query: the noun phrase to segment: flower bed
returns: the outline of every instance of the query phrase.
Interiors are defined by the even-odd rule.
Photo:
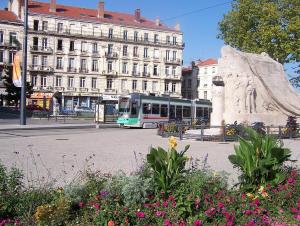
[[[112,175],[102,174],[98,172],[86,172],[85,182],[72,184],[62,188],[41,187],[35,188],[25,188],[22,183],[23,174],[16,169],[9,170],[0,165],[0,225],[150,225],[178,225],[182,226],[189,225],[298,225],[300,221],[300,181],[299,170],[277,163],[276,168],[267,168],[261,169],[262,174],[258,173],[260,169],[254,167],[256,180],[242,170],[240,175],[245,179],[241,179],[241,184],[235,187],[229,187],[225,174],[214,172],[207,167],[207,159],[202,161],[189,159],[185,154],[188,150],[188,146],[181,152],[176,151],[177,143],[176,139],[172,136],[169,140],[169,149],[152,148],[141,168],[130,176],[123,173]],[[254,139],[261,139],[259,143],[257,140],[240,141],[240,149],[236,148],[236,157],[250,150],[245,150],[243,145],[250,146],[255,144],[267,142],[274,145],[268,149],[263,146],[252,146],[261,152],[279,153],[281,149],[286,156],[284,162],[289,159],[289,152],[275,143],[267,137],[259,137],[253,132]],[[275,161],[268,155],[264,156],[258,151],[257,158],[261,161]],[[285,176],[278,181],[276,176],[278,172]],[[264,173],[275,176],[265,178]],[[241,161],[237,160],[241,166]]]

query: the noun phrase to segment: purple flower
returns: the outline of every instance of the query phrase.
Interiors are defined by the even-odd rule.
[[[101,192],[100,190],[100,194],[102,197],[106,197],[108,194],[108,192],[104,190],[102,190]]]

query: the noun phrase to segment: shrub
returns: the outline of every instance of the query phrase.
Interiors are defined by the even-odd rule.
[[[269,135],[261,135],[257,132],[252,129],[248,128],[246,130],[250,139],[247,140],[239,136],[239,146],[235,146],[235,155],[230,155],[229,159],[231,163],[242,171],[242,175],[239,177],[241,186],[247,189],[256,189],[258,185],[265,185],[268,183],[277,184],[282,182],[285,177],[285,173],[283,169],[284,163],[290,160],[291,153],[289,149],[283,147],[282,143],[275,138]]]

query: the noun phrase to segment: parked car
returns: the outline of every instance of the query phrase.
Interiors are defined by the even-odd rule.
[[[76,112],[74,113],[84,113],[82,112],[87,113],[94,113],[94,110],[88,107],[78,106],[80,107],[75,107],[74,111]]]
[[[43,111],[44,110],[41,106],[33,104],[29,104],[31,105],[27,105],[26,108],[27,110],[32,111]]]

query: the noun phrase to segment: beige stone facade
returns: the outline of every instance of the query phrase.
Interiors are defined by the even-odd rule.
[[[118,95],[135,92],[158,95],[169,94],[175,97],[181,97],[181,73],[183,42],[183,34],[178,30],[162,26],[159,20],[151,21],[140,17],[140,10],[136,10],[133,15],[121,14],[104,11],[104,3],[100,2],[97,10],[87,10],[70,6],[70,10],[74,12],[74,17],[68,15],[69,6],[56,5],[56,1],[52,0],[50,4],[46,3],[31,2],[31,4],[40,6],[40,10],[36,7],[29,7],[28,64],[28,79],[34,87],[35,92],[50,92],[61,98],[61,105],[65,108],[72,109],[75,105],[92,107],[99,96],[115,99]],[[19,11],[19,0],[10,0],[8,9],[22,17],[22,6]],[[66,16],[59,10],[66,10]],[[113,19],[109,19],[110,14]],[[22,41],[21,33],[19,33]]]

